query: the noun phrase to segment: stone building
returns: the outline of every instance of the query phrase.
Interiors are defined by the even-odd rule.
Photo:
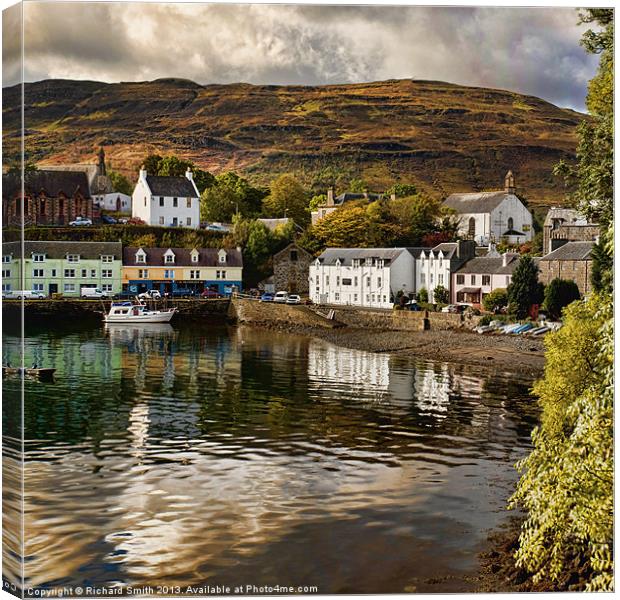
[[[308,295],[309,291],[309,284],[308,279],[310,266],[314,259],[310,253],[296,245],[295,243],[291,243],[285,248],[273,256],[273,283],[275,291],[285,291],[302,295]]]
[[[590,241],[576,242],[567,242],[567,243],[541,258],[538,264],[540,272],[539,280],[546,285],[555,278],[574,281],[577,285],[582,296],[592,291],[590,279],[592,266],[592,250],[595,242]]]
[[[574,241],[596,241],[600,233],[600,229],[597,224],[591,223],[574,209],[552,207],[548,212],[545,219],[543,227],[543,255],[547,254],[555,250],[567,242]]]
[[[86,174],[82,172],[43,169],[26,172],[24,178],[24,199],[21,193],[21,178],[19,174],[10,173],[3,175],[3,221],[5,226],[10,225],[19,226],[22,222],[22,199],[23,201],[23,225],[65,225],[79,217],[92,219],[94,215],[94,207]]]

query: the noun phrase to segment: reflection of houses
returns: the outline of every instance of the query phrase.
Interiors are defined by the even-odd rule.
[[[359,193],[346,192],[336,197],[334,195],[334,188],[328,188],[326,203],[318,206],[316,210],[311,212],[312,224],[314,224],[321,219],[330,214],[348,202],[353,201],[361,201],[372,202],[383,198],[383,194],[371,193],[367,191]]]
[[[241,249],[194,248],[190,250],[183,248],[151,248],[125,247],[123,251],[123,272],[122,277],[123,289],[132,293],[139,293],[146,290],[156,289],[163,293],[172,293],[178,290],[189,290],[198,292],[204,289],[210,289],[221,294],[230,293],[234,287],[241,290],[243,265]]]
[[[328,248],[310,265],[309,275],[310,297],[315,304],[329,304],[352,305],[379,308],[391,308],[398,291],[411,292],[415,291],[415,272],[416,268],[414,255],[406,248]]]
[[[454,209],[460,218],[458,234],[473,240],[480,245],[486,245],[490,242],[504,240],[511,245],[529,241],[533,238],[532,215],[516,194],[514,177],[510,171],[506,174],[504,190],[486,192],[464,193],[456,193],[449,196],[444,202],[444,206]]]
[[[273,284],[276,291],[283,290],[293,293],[307,295],[309,291],[308,280],[309,269],[313,259],[313,255],[293,243],[282,250],[273,256]]]
[[[429,302],[435,302],[434,291],[436,287],[441,286],[450,291],[451,283],[451,274],[467,261],[475,257],[475,242],[468,240],[460,240],[456,242],[442,243],[431,249],[425,249],[419,253],[416,262],[416,289],[418,293],[423,288],[427,290]]]
[[[552,207],[548,212],[545,219],[543,227],[543,255],[547,254],[558,248],[565,243],[571,241],[596,241],[600,233],[600,227],[596,224],[590,223],[574,209],[560,208]]]
[[[86,175],[82,172],[76,172],[56,170],[37,170],[26,172],[24,178],[24,195],[22,199],[21,178],[19,174],[10,173],[2,176],[3,219],[4,225],[21,225],[23,212],[23,224],[28,225],[65,225],[79,217],[93,218],[93,204]]]
[[[120,292],[122,247],[120,242],[75,242],[53,241],[25,241],[24,246],[24,259],[22,264],[21,242],[4,242],[2,262],[3,277],[2,286],[3,291],[20,290],[30,290],[50,295],[54,293],[61,293],[66,296],[80,296],[85,288],[97,288],[111,295]],[[23,282],[20,266],[23,266]]]
[[[546,285],[555,278],[574,281],[577,285],[582,296],[591,291],[592,250],[595,243],[591,241],[582,242],[568,242],[543,257],[539,261],[539,280]]]
[[[452,273],[451,302],[470,304],[480,304],[485,296],[496,289],[507,288],[511,281],[512,274],[519,261],[519,254],[506,252],[501,256],[495,257],[489,256],[473,258]]]

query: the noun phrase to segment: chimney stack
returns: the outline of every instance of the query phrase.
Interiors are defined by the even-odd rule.
[[[334,187],[330,186],[327,191],[327,205],[329,206],[333,206],[334,204]]]
[[[364,188],[363,193],[364,199],[367,200],[368,200],[369,195],[369,191],[368,188]]]
[[[394,192],[392,192],[390,196],[390,200],[394,201],[395,199],[396,201],[396,193]]]
[[[186,172],[185,175],[188,180],[193,181],[193,174],[189,167],[188,167]]]
[[[147,172],[144,165],[142,165],[139,172],[139,178],[143,180],[146,179],[147,175]]]

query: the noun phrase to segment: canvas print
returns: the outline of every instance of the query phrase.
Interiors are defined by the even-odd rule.
[[[3,6],[2,183],[3,592],[18,597],[163,597],[603,591],[614,590],[613,415],[613,176],[614,8],[608,1],[594,7],[444,6],[27,1]]]

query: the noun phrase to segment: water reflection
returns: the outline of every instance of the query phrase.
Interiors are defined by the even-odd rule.
[[[425,577],[452,576],[458,589],[466,589],[464,577],[475,569],[475,553],[487,530],[496,524],[515,476],[512,465],[526,450],[534,417],[525,385],[493,372],[479,373],[463,367],[419,362],[412,356],[379,354],[344,349],[299,336],[281,335],[245,328],[175,328],[168,326],[29,332],[25,353],[39,352],[58,369],[54,386],[28,381],[26,409],[26,479],[27,581],[32,585],[133,584],[195,584],[318,585],[321,592],[398,592],[413,584],[421,591]],[[5,350],[11,352],[18,339],[5,334]]]

